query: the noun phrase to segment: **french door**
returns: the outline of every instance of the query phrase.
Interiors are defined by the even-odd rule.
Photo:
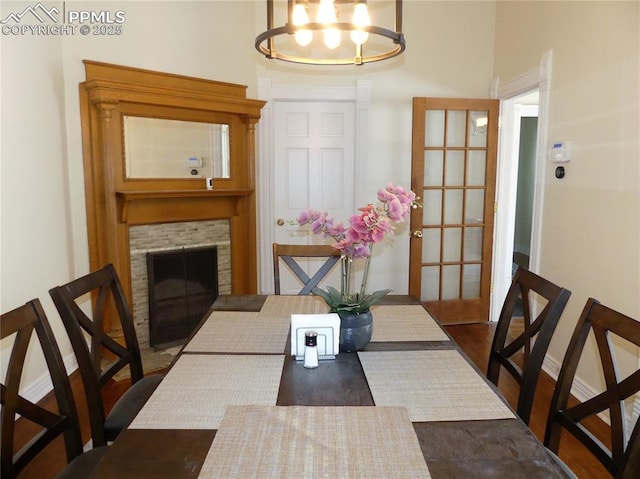
[[[499,101],[479,99],[413,98],[412,174],[412,189],[421,199],[424,207],[413,210],[411,218],[409,293],[421,299],[436,318],[444,323],[488,321],[489,315],[497,153]]]

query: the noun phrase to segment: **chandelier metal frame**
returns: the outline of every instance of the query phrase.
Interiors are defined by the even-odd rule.
[[[326,24],[314,22],[307,23],[302,27],[294,25],[292,21],[293,9],[297,0],[287,0],[287,22],[284,26],[274,27],[274,0],[266,0],[267,14],[267,30],[256,37],[255,42],[255,49],[267,58],[302,64],[317,65],[358,65],[385,60],[400,55],[407,48],[402,28],[402,0],[395,0],[395,31],[372,25],[360,29],[368,33],[389,39],[392,43],[392,47],[382,53],[368,56],[363,53],[363,44],[354,44],[355,52],[354,57],[330,58],[318,58],[290,55],[276,50],[274,38],[281,35],[295,35],[296,31],[304,28],[311,31],[324,31],[328,26],[343,31],[351,31],[355,30],[353,23],[341,22]],[[334,0],[336,4],[351,3],[357,3],[353,0]]]

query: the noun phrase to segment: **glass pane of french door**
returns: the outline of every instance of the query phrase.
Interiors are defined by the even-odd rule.
[[[420,297],[439,320],[449,322],[477,320],[484,321],[488,319],[495,180],[497,144],[498,100],[414,98],[412,156],[412,190],[422,197],[423,209],[413,211],[411,223],[412,230],[409,289],[410,293]]]

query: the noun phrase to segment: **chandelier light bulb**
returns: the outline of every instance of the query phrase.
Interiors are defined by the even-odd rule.
[[[339,30],[335,28],[326,28],[324,31],[324,43],[327,48],[331,49],[335,49],[340,45],[341,39],[341,35]]]
[[[309,23],[309,18],[306,9],[305,5],[301,3],[296,3],[292,15],[292,23],[296,26],[303,26]],[[307,29],[298,29],[294,35],[296,42],[301,46],[306,46],[310,44],[312,40],[312,32]]]
[[[312,40],[312,32],[306,29],[302,29],[297,31],[294,35],[294,37],[297,43],[301,46],[306,46],[310,44]]]
[[[309,23],[309,19],[304,3],[296,3],[293,10],[292,17],[292,21],[294,25],[299,26]]]
[[[319,7],[318,6],[317,21],[318,23],[329,24],[337,22],[337,18],[336,13],[334,2],[333,0],[321,0]]]
[[[368,39],[369,33],[362,30],[363,27],[367,27],[371,25],[371,22],[366,3],[362,2],[355,5],[352,22],[355,28],[355,29],[351,31],[351,39],[356,45],[364,44]]]

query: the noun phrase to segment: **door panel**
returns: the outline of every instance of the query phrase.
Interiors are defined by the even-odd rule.
[[[285,219],[284,224],[275,226],[275,242],[289,244],[326,244],[328,240],[288,222],[297,218],[302,211],[311,208],[326,212],[338,222],[344,222],[354,210],[353,190],[355,161],[355,102],[317,102],[275,102],[274,107],[274,150],[275,154],[274,197],[275,217]],[[300,288],[299,283],[285,266],[281,271],[281,294],[296,294]],[[337,266],[321,284],[339,287],[340,281],[339,269]],[[309,275],[316,271],[325,260],[311,260],[301,263]]]
[[[492,241],[495,194],[499,100],[425,98],[413,98],[412,179],[412,190],[423,198],[423,208],[412,211],[411,230],[409,293],[419,297],[440,321],[450,323],[488,320],[490,294]]]

